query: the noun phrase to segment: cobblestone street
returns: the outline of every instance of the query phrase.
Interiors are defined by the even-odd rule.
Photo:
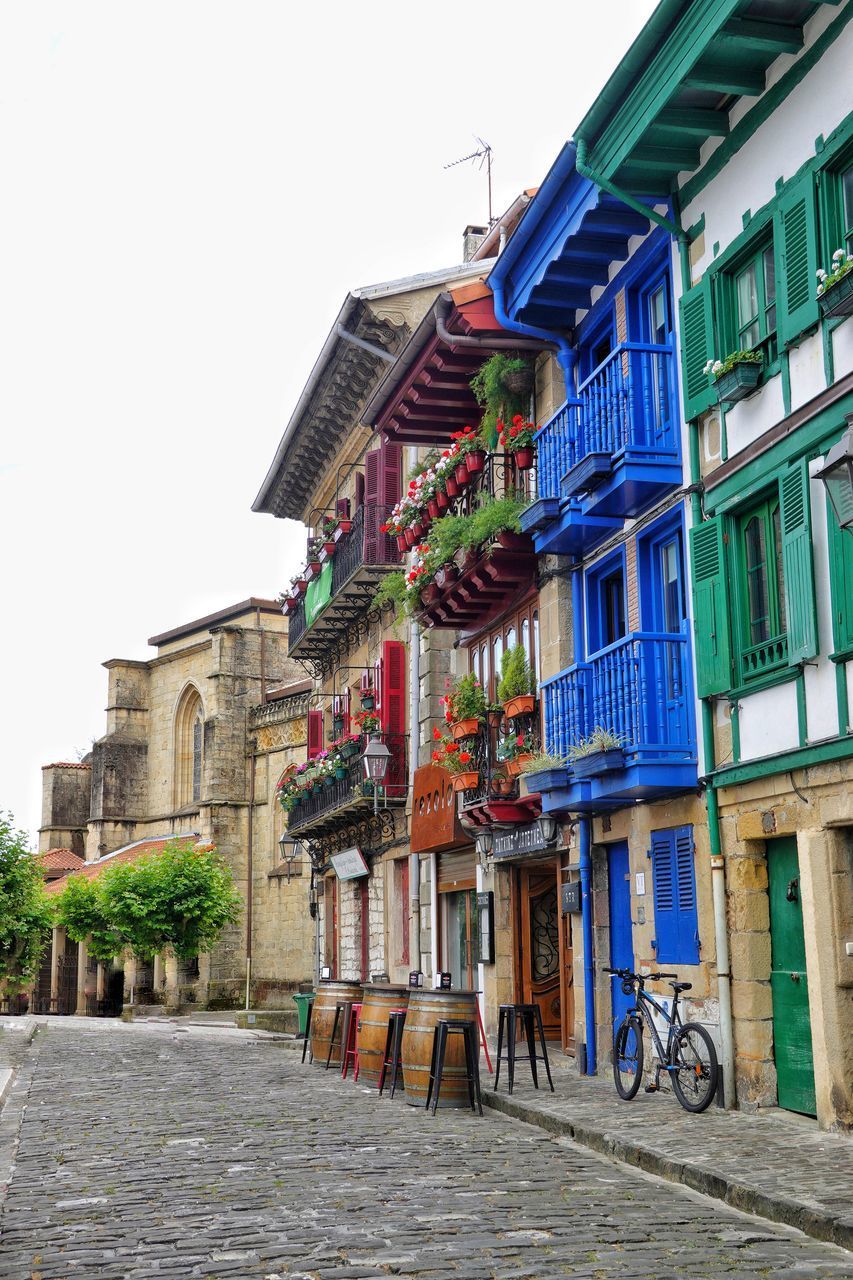
[[[4,1208],[0,1275],[6,1280],[191,1276],[361,1278],[385,1276],[450,1277],[717,1277],[722,1276],[849,1277],[853,1270],[850,1254],[624,1167],[574,1144],[489,1110],[482,1120],[456,1111],[433,1118],[308,1065],[280,1044],[226,1033],[104,1023],[83,1027],[54,1022],[33,1041],[0,1123],[0,1155],[8,1161],[19,1124],[20,1138]]]

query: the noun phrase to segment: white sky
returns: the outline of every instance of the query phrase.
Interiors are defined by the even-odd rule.
[[[469,164],[445,172],[441,166],[472,150],[478,133],[494,148],[495,212],[540,179],[654,6],[653,0],[600,0],[594,5],[541,0],[467,7],[445,0],[288,3],[283,0],[81,0],[15,4],[6,0],[0,8],[0,551],[3,611],[0,629],[0,805],[33,833],[40,823],[41,764],[75,758],[105,731],[106,658],[153,656],[147,637],[253,594],[274,597],[295,570],[302,547],[298,526],[249,512],[292,408],[348,288],[457,263],[464,225],[487,218],[485,174]]]

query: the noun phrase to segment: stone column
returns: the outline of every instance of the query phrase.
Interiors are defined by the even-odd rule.
[[[105,999],[106,993],[106,966],[99,961],[97,966],[96,987],[96,997],[98,1001]]]
[[[165,985],[166,979],[165,969],[163,957],[159,954],[154,956],[153,963],[153,986],[155,994],[163,990]]]
[[[59,970],[60,958],[64,955],[66,934],[63,926],[54,926],[52,932],[52,943],[50,989],[50,1012],[54,1013],[58,1011],[59,993]]]
[[[125,955],[123,964],[124,980],[124,986],[123,999],[125,1004],[132,1004],[135,999],[135,990],[137,978],[137,961],[136,957],[133,953],[129,952]]]
[[[176,956],[167,953],[164,957],[166,1005],[167,1009],[178,1009],[180,1002],[180,996],[178,988],[178,962]]]
[[[88,978],[88,949],[85,942],[80,942],[78,946],[77,991],[77,998],[75,1012],[77,1016],[85,1016],[87,1012],[86,986]]]

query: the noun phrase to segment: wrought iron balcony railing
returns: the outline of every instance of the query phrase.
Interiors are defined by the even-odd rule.
[[[299,805],[290,811],[288,818],[288,829],[291,833],[343,825],[354,810],[372,808],[374,803],[373,788],[365,779],[362,752],[366,740],[362,739],[359,753],[348,761],[343,778],[325,780],[317,789],[306,792]],[[385,779],[379,790],[379,805],[384,808],[391,804],[405,804],[408,790],[408,735],[398,734],[371,735],[386,743],[391,754]]]

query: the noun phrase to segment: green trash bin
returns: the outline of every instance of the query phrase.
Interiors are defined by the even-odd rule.
[[[314,993],[298,993],[293,995],[293,999],[297,1007],[298,1017],[298,1030],[297,1034],[298,1038],[304,1038],[307,1030],[308,1012],[309,1006],[314,997]]]

